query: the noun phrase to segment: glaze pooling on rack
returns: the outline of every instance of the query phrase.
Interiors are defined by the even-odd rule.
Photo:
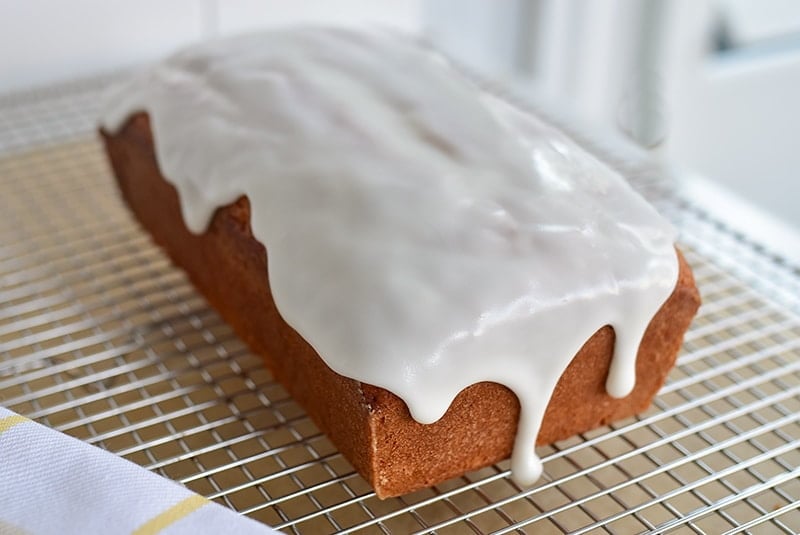
[[[494,381],[509,387],[520,398],[521,416],[512,461],[513,478],[527,486],[542,474],[534,446],[543,414],[558,379],[585,341],[606,324],[615,328],[616,347],[606,386],[611,396],[624,397],[634,386],[636,353],[648,323],[676,286],[678,270],[673,229],[617,175],[552,127],[481,91],[435,54],[404,37],[389,33],[302,28],[225,38],[192,47],[135,76],[112,92],[102,126],[114,132],[136,111],[149,112],[161,172],[178,189],[184,219],[192,232],[203,233],[215,210],[245,195],[250,199],[253,235],[268,248],[270,284],[280,313],[337,373],[387,389],[403,399],[418,422],[438,421],[460,390],[479,381]]]

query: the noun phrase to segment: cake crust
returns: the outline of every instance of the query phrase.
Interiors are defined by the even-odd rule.
[[[177,191],[163,177],[158,167],[148,115],[141,113],[133,116],[117,134],[100,131],[123,198],[146,230],[180,268],[185,270],[196,287],[253,351],[261,355],[274,375],[382,498],[405,494],[499,461],[511,455],[519,413],[517,396],[501,384],[482,382],[464,389],[455,399],[443,418],[426,426],[413,420],[404,402],[386,390],[333,373],[306,341],[279,315],[270,291],[266,248],[253,237],[250,227],[250,206],[246,196],[217,210],[206,232],[197,236],[188,231],[182,218]],[[701,302],[690,268],[681,254],[677,252],[680,268],[677,286],[648,326],[637,357],[635,389],[624,399],[611,398],[604,389],[614,345],[614,330],[605,326],[587,341],[562,374],[545,414],[536,444],[548,444],[645,411],[673,367],[685,333]]]

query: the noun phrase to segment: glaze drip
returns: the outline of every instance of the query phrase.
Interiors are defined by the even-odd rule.
[[[113,92],[102,126],[114,132],[136,111],[149,112],[160,169],[179,192],[183,217],[192,232],[203,233],[215,210],[246,194],[250,200],[253,235],[268,248],[270,282],[279,312],[337,373],[392,391],[406,402],[413,417],[424,424],[438,421],[461,390],[475,382],[494,381],[509,387],[520,398],[521,414],[512,461],[513,477],[523,485],[533,484],[542,472],[534,447],[545,408],[561,374],[587,339],[605,324],[615,327],[616,347],[606,386],[611,396],[624,397],[634,387],[636,354],[647,325],[675,287],[678,273],[673,230],[624,180],[551,126],[478,89],[438,55],[401,36],[389,33],[300,27],[223,39],[193,46],[138,74]]]

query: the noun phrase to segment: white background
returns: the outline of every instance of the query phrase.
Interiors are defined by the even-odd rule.
[[[339,0],[335,1],[315,0],[294,1],[290,0],[0,0],[0,93],[126,67],[158,58],[180,46],[212,35],[239,32],[260,27],[296,22],[345,23],[375,22],[413,31],[420,27],[422,0]]]

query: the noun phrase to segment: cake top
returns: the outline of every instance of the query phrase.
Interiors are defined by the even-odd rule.
[[[533,448],[544,411],[559,377],[586,340],[606,324],[615,328],[616,346],[606,388],[612,396],[623,397],[634,387],[636,354],[647,325],[677,284],[678,266],[672,228],[622,178],[547,123],[480,90],[439,55],[400,35],[382,32],[311,28],[295,28],[220,39],[189,48],[138,74],[112,94],[104,128],[116,131],[135,111],[149,112],[160,169],[179,192],[184,219],[192,232],[203,233],[216,209],[245,195],[250,199],[253,235],[267,247],[270,283],[279,312],[337,373],[390,390],[406,402],[414,418],[424,423],[437,421],[462,389],[479,381],[496,381],[514,390],[522,406],[512,465],[513,476],[522,484],[534,483],[542,470]]]

